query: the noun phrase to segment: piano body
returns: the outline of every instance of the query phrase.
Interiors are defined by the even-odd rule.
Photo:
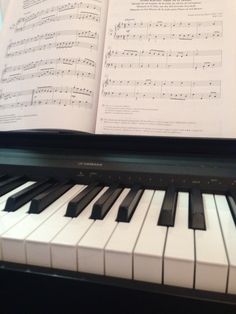
[[[197,313],[201,312],[236,313],[236,207],[235,203],[236,169],[235,141],[140,138],[36,133],[0,134],[0,194],[0,278],[1,282],[0,295],[2,313],[30,313],[65,312],[88,313],[95,310],[111,313]],[[39,184],[38,193],[30,188]]]

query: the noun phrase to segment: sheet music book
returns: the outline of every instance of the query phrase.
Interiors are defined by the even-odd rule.
[[[97,134],[225,138],[236,138],[235,118],[236,114],[236,39],[234,32],[236,25],[236,0],[61,0],[11,0],[7,13],[1,38],[0,59],[0,131],[31,130],[64,130]]]

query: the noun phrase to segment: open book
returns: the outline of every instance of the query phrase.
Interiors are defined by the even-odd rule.
[[[0,45],[0,130],[65,130],[99,134],[201,137],[236,138],[236,35],[236,0],[34,0],[10,0]]]

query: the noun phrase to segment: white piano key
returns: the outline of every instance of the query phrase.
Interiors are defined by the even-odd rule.
[[[0,222],[0,261],[2,258],[2,241],[1,236],[11,228],[26,217],[27,215],[27,213],[30,207],[30,202],[29,202],[16,211],[14,212],[8,212],[5,216],[1,217]]]
[[[197,230],[195,232],[196,260],[195,287],[196,289],[213,291],[222,293],[226,292],[226,288],[228,269],[228,263],[224,243],[222,236],[218,217],[215,203],[213,195],[203,194],[203,200],[207,231]]]
[[[0,198],[0,260],[2,260],[2,252],[1,235],[5,233],[5,232],[13,226],[19,221],[25,217],[25,215],[29,208],[27,204],[20,209],[15,212],[10,212],[4,211],[5,206],[8,198],[9,197],[29,186],[35,183],[36,182],[27,182],[19,187],[7,193]]]
[[[236,228],[230,210],[226,197],[221,195],[216,195],[215,198],[221,226],[225,243],[226,248],[229,261],[229,270],[228,287],[227,292],[231,294],[236,294]]]
[[[78,244],[78,271],[104,275],[104,250],[107,243],[117,225],[116,219],[119,207],[121,203],[128,193],[129,193],[130,189],[125,189],[118,198],[108,213],[103,220],[96,220],[92,226],[86,234]]]
[[[20,186],[5,194],[0,197],[0,218],[6,215],[9,212],[4,211],[6,204],[8,198],[16,193],[17,193],[26,188],[34,184],[35,182],[30,181]]]
[[[153,197],[154,191],[149,190],[145,190],[143,195],[140,201],[130,222],[128,223],[124,223],[120,222],[117,226],[108,243],[105,248],[105,274],[109,276],[113,276],[123,278],[132,279],[133,275],[133,251],[142,226]]]
[[[165,194],[165,191],[156,191],[152,201],[146,218],[136,245],[134,250],[133,257],[134,269],[133,271],[134,279],[149,282],[158,283],[162,283],[162,275],[163,255],[165,244],[167,231],[167,227],[163,226],[160,226],[157,224]]]
[[[12,228],[5,233],[2,237],[2,250],[3,260],[8,261],[26,264],[25,239],[45,221],[52,215],[60,208],[64,205],[67,204],[70,199],[80,191],[81,187],[77,186],[74,186],[57,200],[54,202],[47,208],[39,214],[28,214],[27,217],[18,223]]]
[[[70,222],[72,218],[65,216],[68,203],[66,203],[55,213],[33,232],[25,239],[26,255],[27,264],[35,265],[40,266],[51,267],[51,258],[50,243],[57,234]],[[77,186],[78,190],[72,197],[72,198],[84,188],[83,186]]]
[[[168,232],[164,256],[164,284],[189,288],[193,288],[194,282],[194,265],[195,261],[194,252],[194,231],[188,228],[188,215],[189,197],[188,193],[178,193],[178,196],[176,212],[175,223],[173,229],[172,227],[168,228]]]
[[[74,271],[78,271],[77,258],[77,245],[78,243],[84,235],[94,222],[95,221],[89,218],[91,214],[92,210],[94,204],[108,188],[106,186],[93,200],[78,217],[72,219],[58,234],[51,242],[51,250],[52,266],[53,268],[70,270]]]

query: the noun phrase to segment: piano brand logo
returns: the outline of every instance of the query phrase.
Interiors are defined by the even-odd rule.
[[[78,166],[93,167],[103,167],[104,166],[103,163],[93,162],[80,162],[79,161]]]

